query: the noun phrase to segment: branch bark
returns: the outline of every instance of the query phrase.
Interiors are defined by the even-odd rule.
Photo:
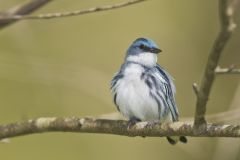
[[[196,106],[195,116],[194,123],[194,127],[196,132],[201,132],[205,130],[206,128],[206,124],[207,124],[204,116],[206,112],[206,106],[208,98],[209,97],[211,88],[215,78],[215,69],[217,66],[222,52],[232,34],[233,30],[235,29],[236,25],[233,20],[233,15],[236,8],[237,7],[238,7],[237,3],[239,3],[239,0],[234,0],[230,2],[226,0],[219,0],[219,12],[221,27],[220,33],[219,34],[213,45],[212,49],[210,52],[206,66],[203,78],[198,92]]]
[[[18,6],[16,6],[4,12],[1,12],[0,15],[0,29],[1,29],[11,24],[12,24],[18,20],[16,19],[9,19],[5,17],[11,17],[17,15],[25,15],[29,14],[45,5],[53,0],[33,0],[29,2]]]
[[[109,120],[105,119],[85,118],[70,117],[68,118],[59,118],[54,117],[50,118],[39,118],[22,122],[15,123],[4,125],[0,125],[0,139],[8,138],[38,133],[53,132],[70,132],[89,133],[108,134],[112,134],[132,137],[133,136],[155,137],[176,136],[182,135],[196,137],[240,137],[240,125],[225,125],[207,124],[206,131],[199,133],[195,133],[193,127],[193,123],[189,122],[178,122],[167,124],[161,124],[150,125],[146,122],[142,122],[138,123],[130,129],[127,129],[127,121],[123,120]]]

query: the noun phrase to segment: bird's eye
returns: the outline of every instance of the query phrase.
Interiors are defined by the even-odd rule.
[[[144,49],[145,47],[144,43],[143,45],[142,43],[139,47],[140,49]]]

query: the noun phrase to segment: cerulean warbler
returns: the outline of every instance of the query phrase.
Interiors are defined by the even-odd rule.
[[[113,78],[111,82],[111,88],[113,95],[113,99],[118,111],[122,113],[125,117],[129,119],[129,127],[140,121],[148,121],[153,122],[166,123],[178,121],[179,114],[175,100],[175,86],[172,78],[169,73],[157,64],[157,54],[161,52],[158,46],[150,39],[142,38],[137,38],[131,45],[127,51],[126,55],[125,60],[120,69],[117,73]],[[167,137],[167,139],[171,144],[175,144],[179,140],[184,143],[188,142],[185,136],[181,136],[179,137]]]

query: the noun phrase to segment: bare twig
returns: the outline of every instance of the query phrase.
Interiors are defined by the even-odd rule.
[[[216,40],[215,41],[211,51],[210,52],[205,70],[205,72],[202,80],[198,94],[198,96],[196,106],[194,125],[195,131],[198,132],[204,131],[205,128],[206,130],[206,121],[204,117],[206,110],[206,105],[215,76],[215,68],[217,67],[219,59],[223,50],[229,39],[236,25],[233,20],[233,15],[235,10],[238,5],[236,4],[240,1],[238,0],[234,0],[230,2],[226,0],[219,0],[219,12],[221,25],[221,29],[219,34]]]
[[[192,86],[195,94],[198,98],[198,94],[199,92],[197,83],[193,83],[193,85]]]
[[[147,122],[142,122],[138,123],[130,129],[127,129],[127,121],[123,120],[108,120],[104,119],[84,118],[78,118],[74,117],[66,118],[59,118],[53,117],[51,118],[39,118],[32,120],[4,125],[0,125],[0,139],[8,138],[25,135],[38,133],[49,132],[76,132],[91,133],[108,134],[112,134],[126,136],[144,136],[153,137],[176,136],[183,135],[187,136],[200,137],[240,137],[240,126],[236,125],[225,125],[207,124],[205,132],[197,133],[197,135],[194,131],[192,122],[179,122],[168,124],[155,124],[150,127]]]
[[[31,1],[22,5],[16,6],[10,9],[5,12],[1,12],[0,15],[0,29],[7,26],[8,25],[14,23],[12,22],[16,22],[17,19],[9,19],[5,17],[11,17],[17,15],[24,15],[29,14],[38,9],[49,2],[53,1],[51,0],[31,0]]]
[[[57,13],[52,13],[36,15],[16,15],[5,17],[5,19],[15,20],[32,19],[48,19],[64,17],[75,16],[80,15],[97,12],[111,10],[124,7],[135,4],[140,2],[147,1],[145,0],[131,0],[129,1],[120,3],[111,5],[100,6],[87,9],[71,11],[67,12]]]
[[[239,68],[235,68],[235,66],[233,65],[227,68],[222,68],[219,66],[216,67],[215,72],[217,74],[240,74],[240,69]]]

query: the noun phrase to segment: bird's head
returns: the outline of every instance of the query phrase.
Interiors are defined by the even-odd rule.
[[[157,45],[151,39],[143,38],[138,38],[133,42],[127,51],[126,60],[127,61],[131,61],[135,62],[148,66],[156,65],[157,59],[157,54],[161,52],[161,51]]]

